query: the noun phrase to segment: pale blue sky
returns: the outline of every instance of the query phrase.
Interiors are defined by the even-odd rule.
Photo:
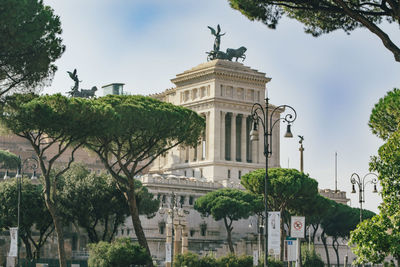
[[[77,68],[84,88],[98,87],[113,82],[124,82],[126,91],[135,94],[147,94],[160,92],[174,85],[169,81],[177,74],[206,61],[206,52],[212,49],[213,39],[207,27],[219,24],[226,35],[222,37],[221,48],[247,46],[245,65],[266,73],[273,80],[267,85],[272,104],[289,104],[297,110],[298,118],[293,127],[294,135],[304,135],[305,171],[318,181],[321,188],[334,188],[334,152],[338,152],[338,188],[348,192],[352,206],[358,206],[357,195],[350,195],[351,186],[349,179],[353,171],[363,175],[368,172],[369,157],[375,154],[381,142],[370,133],[367,124],[371,110],[379,98],[394,87],[400,87],[400,63],[395,63],[394,59],[377,38],[364,29],[360,29],[348,35],[340,31],[317,38],[304,34],[302,25],[293,20],[282,19],[276,30],[271,30],[259,22],[252,22],[230,7],[227,1],[205,0],[201,1],[185,0],[142,0],[138,1],[114,0],[73,0],[63,1],[45,0],[46,4],[52,6],[61,19],[64,32],[62,36],[67,49],[62,58],[56,62],[59,68],[51,87],[44,89],[45,93],[68,92],[73,84],[65,71]],[[281,167],[299,168],[298,138],[281,140]],[[378,196],[370,194],[372,187],[367,190],[366,207],[375,210],[379,202]],[[399,31],[395,26],[387,25],[387,30],[397,37],[396,42],[400,43]]]

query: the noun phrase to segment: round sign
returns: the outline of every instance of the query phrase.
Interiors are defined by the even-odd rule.
[[[295,221],[293,225],[296,230],[301,230],[303,226],[303,223],[300,221]]]

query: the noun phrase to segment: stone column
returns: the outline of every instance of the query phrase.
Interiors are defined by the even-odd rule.
[[[231,124],[231,161],[236,161],[236,119],[237,115],[236,113],[232,113]]]
[[[221,129],[220,134],[221,132],[220,138],[221,136],[220,147],[220,158],[221,160],[225,160],[225,126],[225,120],[226,112],[222,111],[220,112],[221,120],[221,124],[220,122]]]
[[[304,172],[304,167],[303,154],[304,148],[302,143],[302,139],[300,142],[300,149],[299,147],[300,155],[300,171],[303,172]]]
[[[247,151],[246,142],[246,138],[247,134],[246,131],[247,117],[248,116],[244,115],[242,117],[242,129],[241,133],[242,137],[241,142],[241,158],[242,162],[247,162],[246,155],[246,149]]]
[[[215,108],[210,111],[209,120],[209,127],[210,125],[208,132],[208,146],[209,152],[207,156],[210,161],[213,161],[221,159],[220,143],[222,142],[221,135],[222,128],[221,125],[221,112]]]
[[[208,137],[209,127],[209,112],[206,112],[201,114],[205,119],[206,125],[204,135],[202,136],[198,151],[199,160],[205,160],[207,159],[208,149],[208,145],[209,141]],[[203,143],[205,140],[205,148],[203,152]]]
[[[207,124],[205,136],[206,138],[206,142],[205,153],[204,157],[207,161],[210,158],[210,154],[209,156],[210,150],[210,137],[211,139],[210,132],[210,115],[211,115],[209,110],[207,113],[206,111],[206,122]]]

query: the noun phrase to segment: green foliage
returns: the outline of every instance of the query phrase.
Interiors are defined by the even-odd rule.
[[[65,48],[60,37],[61,31],[61,25],[59,17],[53,14],[53,10],[49,7],[44,5],[42,0],[1,0],[0,5],[0,86],[0,96],[14,89],[23,89],[27,91],[40,84],[53,75],[58,68],[53,63],[63,54]]]
[[[283,267],[285,266],[283,262],[270,257],[269,256],[268,262],[268,266],[271,267]],[[264,264],[263,260],[259,266],[261,266],[259,267],[263,266],[263,262]]]
[[[160,203],[158,199],[154,198],[153,194],[149,192],[147,187],[142,185],[142,183],[138,180],[134,180],[135,186],[135,196],[138,208],[139,214],[148,216],[147,217],[147,218],[151,218],[155,216],[159,209],[160,205]]]
[[[95,243],[102,241],[111,241],[119,226],[123,224],[129,212],[129,208],[125,199],[118,188],[114,179],[105,173],[98,174],[89,171],[85,165],[74,163],[71,167],[63,176],[64,177],[60,195],[60,200],[63,211],[69,219],[76,222],[87,231],[90,242]],[[136,196],[140,214],[151,216],[158,211],[159,203],[158,199],[153,199],[153,195],[142,185],[140,181],[135,180],[136,187]]]
[[[284,223],[289,224],[290,214],[295,215],[310,215],[315,214],[315,208],[309,204],[313,203],[318,195],[318,183],[307,175],[295,169],[271,168],[268,171],[268,182],[267,186],[268,190],[268,206],[269,210],[280,211],[282,220],[280,224],[281,232],[281,255],[283,255],[283,241],[285,234]],[[265,169],[259,169],[243,175],[241,179],[241,184],[249,191],[255,194],[264,196],[265,176]]]
[[[108,171],[117,182],[127,201],[131,212],[132,221],[139,243],[150,252],[148,246],[139,217],[138,207],[135,195],[135,176],[139,175],[158,157],[165,154],[168,150],[179,145],[187,145],[192,146],[196,145],[203,131],[205,124],[204,119],[195,112],[186,108],[177,106],[148,97],[136,95],[125,96],[109,95],[104,97],[91,100],[94,106],[98,106],[101,113],[101,129],[91,131],[87,136],[85,146],[95,152],[102,161]],[[90,116],[92,112],[85,112]]]
[[[7,169],[17,169],[21,162],[20,158],[16,155],[7,151],[1,150],[0,151],[0,164],[2,164],[2,166],[0,167]]]
[[[131,242],[129,238],[120,238],[122,239],[117,239],[113,242],[109,243],[102,241],[96,244],[89,244],[90,255],[88,261],[88,267],[124,267],[132,265],[144,265],[151,257],[146,253],[145,249],[141,247],[136,243]]]
[[[400,189],[400,131],[398,130],[391,134],[390,138],[387,139],[385,144],[380,147],[378,151],[378,155],[371,158],[370,166],[371,170],[379,172],[379,181],[382,188],[381,195],[383,200],[385,204],[384,208],[390,213],[395,213],[400,211],[400,200],[398,196]]]
[[[325,265],[325,264],[320,255],[316,253],[314,247],[310,250],[306,249],[303,253],[302,251],[302,266],[305,267],[324,267]]]
[[[231,267],[249,267],[253,266],[253,258],[250,256],[242,255],[244,256],[239,256],[239,257],[233,254],[229,254],[228,256],[222,257],[217,260],[217,263],[222,267],[228,266]]]
[[[108,152],[117,153],[121,160],[120,165],[116,165],[123,173],[128,178],[129,178],[141,173],[154,159],[163,154],[173,147],[180,145],[187,145],[192,146],[196,145],[205,125],[204,119],[195,112],[186,108],[160,101],[150,97],[136,95],[126,96],[109,95],[92,101],[106,111],[102,120],[108,123],[107,127],[103,127],[101,130],[90,132],[86,145],[104,159],[108,165],[112,165],[115,159],[108,158]],[[137,162],[148,162],[144,165],[137,169]],[[123,185],[128,184],[120,179]],[[126,166],[131,166],[127,170]],[[136,164],[128,165],[135,162]]]
[[[63,165],[59,164],[57,168],[53,168],[56,166],[61,155],[69,159],[70,164],[74,159],[74,153],[82,144],[90,132],[98,131],[107,126],[101,119],[104,118],[99,114],[104,114],[104,110],[98,108],[91,100],[79,98],[68,98],[59,94],[39,96],[32,94],[15,94],[6,97],[0,106],[0,120],[2,124],[13,133],[25,139],[31,146],[36,155],[42,176],[44,188],[45,201],[53,220],[57,234],[59,257],[61,266],[66,266],[66,259],[63,240],[63,231],[61,221],[61,214],[58,209],[57,190],[56,186],[60,177],[68,168],[69,164]]]
[[[199,263],[199,267],[204,267],[215,266],[217,267],[218,265],[217,259],[215,257],[208,255],[200,259]],[[192,265],[187,265],[190,266]]]
[[[382,266],[387,267],[396,267],[396,266],[393,260],[390,261],[392,262],[384,262],[384,265]]]
[[[302,214],[306,215],[306,224],[314,228],[314,231],[318,228],[325,217],[329,215],[332,211],[331,207],[336,204],[335,203],[335,202],[318,194],[313,200],[305,203],[301,209],[304,210],[298,214]],[[317,233],[315,232],[314,232],[314,236]],[[314,242],[314,237],[313,240]]]
[[[188,253],[175,255],[174,259],[173,264],[174,267],[179,267],[190,266],[197,267],[201,266],[200,259],[199,261],[199,257],[197,254],[190,252],[186,252]]]
[[[317,188],[318,183],[307,175],[294,169],[274,168],[270,168],[268,171],[268,205],[271,210],[281,210],[282,205],[287,210],[296,213],[302,206],[302,204],[312,200],[317,196],[318,192]],[[241,179],[241,183],[246,189],[255,194],[264,195],[265,175],[265,169],[259,169],[243,175]]]
[[[41,185],[32,184],[29,179],[24,178],[21,186],[20,219],[20,235],[24,243],[30,243],[38,252],[44,244],[48,236],[53,230],[53,226],[51,217],[45,205]],[[17,179],[11,178],[0,183],[0,229],[6,230],[17,225],[18,203],[18,192]],[[32,258],[34,253],[31,250],[31,246],[24,246],[27,250],[27,257]],[[34,233],[39,235],[39,238],[33,238]]]
[[[394,133],[399,130],[400,116],[400,90],[394,87],[393,91],[390,91],[382,98],[379,101],[374,107],[371,113],[369,121],[369,126],[374,134],[381,138],[381,139],[386,140]]]
[[[77,222],[79,226],[85,229],[88,235],[90,242],[95,243],[101,241],[111,241],[116,231],[118,226],[122,224],[129,213],[129,209],[125,200],[118,189],[113,179],[105,173],[97,174],[88,170],[84,164],[72,164],[71,168],[63,175],[63,185],[60,189],[60,204],[64,214],[66,214],[67,219],[73,222]]]
[[[253,257],[244,255],[242,256],[237,256],[234,254],[230,254],[226,256],[216,259],[211,256],[206,256],[201,258],[196,254],[190,252],[186,252],[188,253],[176,255],[174,258],[174,262],[173,266],[176,267],[236,267],[253,267]],[[269,263],[269,267],[282,267],[284,266],[282,262],[271,259],[270,258]]]
[[[395,88],[393,91],[389,92],[377,103],[372,111],[370,118],[369,125],[373,133],[385,141],[378,151],[378,155],[371,158],[370,169],[379,173],[379,181],[382,188],[380,193],[384,202],[379,206],[380,214],[360,225],[358,229],[352,232],[351,237],[351,241],[354,246],[354,252],[358,257],[358,261],[382,262],[385,256],[391,256],[395,257],[400,265],[400,199],[399,195],[400,189],[400,131],[399,127],[400,119],[400,90]]]
[[[203,196],[197,199],[195,202],[194,208],[206,217],[210,215],[217,221],[228,217],[231,221],[247,218],[261,208],[262,210],[262,201],[254,195],[243,191],[238,189],[224,188],[214,191],[210,192]]]
[[[387,256],[391,255],[398,259],[400,258],[400,241],[399,214],[396,216],[390,217],[383,213],[382,213],[369,220],[365,220],[359,227],[351,233],[350,244],[352,244],[352,250],[357,256],[356,263],[363,263],[367,262],[378,263],[382,263]]]
[[[370,126],[373,132],[386,141],[378,150],[378,155],[371,158],[370,169],[379,173],[379,181],[382,188],[381,194],[383,201],[383,205],[380,206],[381,211],[389,216],[396,214],[400,212],[400,200],[399,196],[400,188],[400,131],[398,127],[400,120],[400,114],[397,109],[400,109],[400,90],[394,89],[393,91],[388,93],[383,99],[380,99],[378,105],[377,103],[372,111],[370,122]]]
[[[81,98],[68,98],[60,94],[39,96],[32,94],[16,94],[6,97],[2,107],[2,112],[0,119],[6,127],[16,134],[27,139],[31,139],[35,141],[44,135],[50,140],[56,140],[63,143],[73,143],[86,138],[93,131],[100,131],[104,125],[101,115],[105,112],[100,109],[89,100]],[[34,133],[39,135],[36,139],[30,136]],[[42,146],[47,148],[50,143],[44,143],[48,146]]]
[[[348,239],[350,232],[356,228],[360,221],[360,209],[350,207],[350,206],[332,201],[332,205],[330,206],[329,211],[321,221],[321,227],[323,228],[323,232],[332,238],[332,244],[334,251],[335,249],[337,263],[340,261],[339,256],[339,238]],[[368,219],[376,215],[372,212],[367,210],[363,210],[363,220]]]
[[[326,234],[334,238],[349,238],[350,232],[356,228],[360,221],[360,210],[357,208],[353,208],[347,205],[335,202],[331,208],[331,212],[322,220],[321,225],[324,230]],[[374,215],[374,213],[363,209],[363,219],[370,218]]]
[[[347,33],[349,33],[359,27],[366,27],[374,34],[381,39],[385,47],[393,53],[396,61],[400,61],[400,49],[378,25],[384,20],[398,23],[400,18],[400,13],[397,12],[398,4],[396,1],[388,3],[380,1],[358,1],[346,0],[340,1],[320,0],[316,1],[302,0],[261,0],[257,1],[241,0],[228,0],[232,8],[236,9],[251,20],[258,20],[264,23],[270,28],[275,29],[280,18],[284,16],[295,19],[305,26],[305,32],[316,36],[336,30],[341,29]]]
[[[232,223],[237,220],[244,219],[257,212],[260,212],[263,208],[263,203],[261,198],[253,194],[238,189],[225,188],[210,192],[196,200],[194,207],[196,210],[205,216],[211,215],[216,221],[223,220],[227,231],[227,240],[231,253],[234,253],[231,237],[231,233],[233,229]]]

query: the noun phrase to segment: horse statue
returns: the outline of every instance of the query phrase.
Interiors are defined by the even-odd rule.
[[[237,49],[228,48],[226,51],[227,52],[219,51],[212,51],[207,53],[208,55],[207,60],[220,59],[222,59],[232,61],[233,58],[236,58],[236,63],[240,57],[243,62],[246,57],[244,53],[247,51],[247,48],[243,46]]]
[[[92,88],[88,90],[89,89],[81,89],[80,93],[81,95],[81,97],[86,98],[91,98],[95,97],[95,92],[98,90],[96,86],[93,86]]]
[[[232,61],[233,58],[236,58],[236,63],[240,57],[241,58],[243,62],[246,57],[244,53],[247,51],[247,48],[243,46],[239,47],[241,48],[236,49],[228,48],[226,51],[226,53],[230,59],[228,59]]]

